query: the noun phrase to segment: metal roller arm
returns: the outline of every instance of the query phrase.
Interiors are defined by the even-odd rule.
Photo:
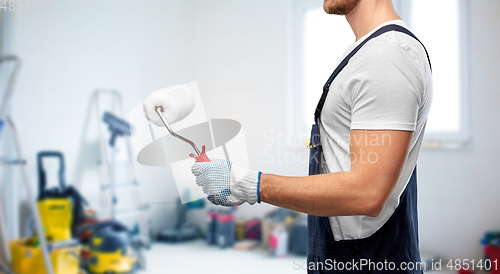
[[[201,153],[200,151],[195,144],[195,143],[186,138],[175,133],[170,127],[163,116],[163,114],[162,114],[164,110],[163,107],[159,106],[158,105],[155,109],[159,117],[163,123],[164,125],[170,133],[170,134],[179,139],[191,145],[197,154],[198,155],[202,154]]]

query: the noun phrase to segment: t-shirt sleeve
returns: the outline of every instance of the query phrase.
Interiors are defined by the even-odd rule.
[[[396,130],[415,131],[419,107],[421,101],[424,84],[422,72],[409,53],[397,44],[385,42],[378,42],[370,46],[356,63],[354,62],[355,67],[346,84],[343,96],[351,107],[351,129],[384,130]]]

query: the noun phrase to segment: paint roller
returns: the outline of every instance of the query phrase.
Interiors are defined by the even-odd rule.
[[[195,102],[194,96],[190,90],[183,86],[179,85],[165,88],[156,91],[147,96],[143,103],[143,107],[145,116],[149,121],[157,126],[166,128],[171,135],[191,145],[195,151],[197,155],[193,154],[188,155],[194,158],[199,162],[211,162],[205,152],[205,145],[202,146],[201,153],[195,143],[184,137],[176,133],[171,129],[170,125],[183,119],[191,113],[194,108]]]

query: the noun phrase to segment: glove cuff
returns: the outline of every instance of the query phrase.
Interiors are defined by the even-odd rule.
[[[255,204],[256,202],[260,202],[258,191],[258,185],[260,178],[260,172],[246,169],[239,166],[232,164],[232,170],[233,182],[235,183],[234,188],[231,185],[231,191],[233,196],[239,196],[251,205]]]

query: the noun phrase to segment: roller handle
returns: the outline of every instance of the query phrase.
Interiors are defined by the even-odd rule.
[[[195,158],[197,162],[210,162],[209,158],[208,157],[205,152],[205,145],[203,145],[202,148],[202,152],[197,156],[194,154],[192,153],[188,156]]]

